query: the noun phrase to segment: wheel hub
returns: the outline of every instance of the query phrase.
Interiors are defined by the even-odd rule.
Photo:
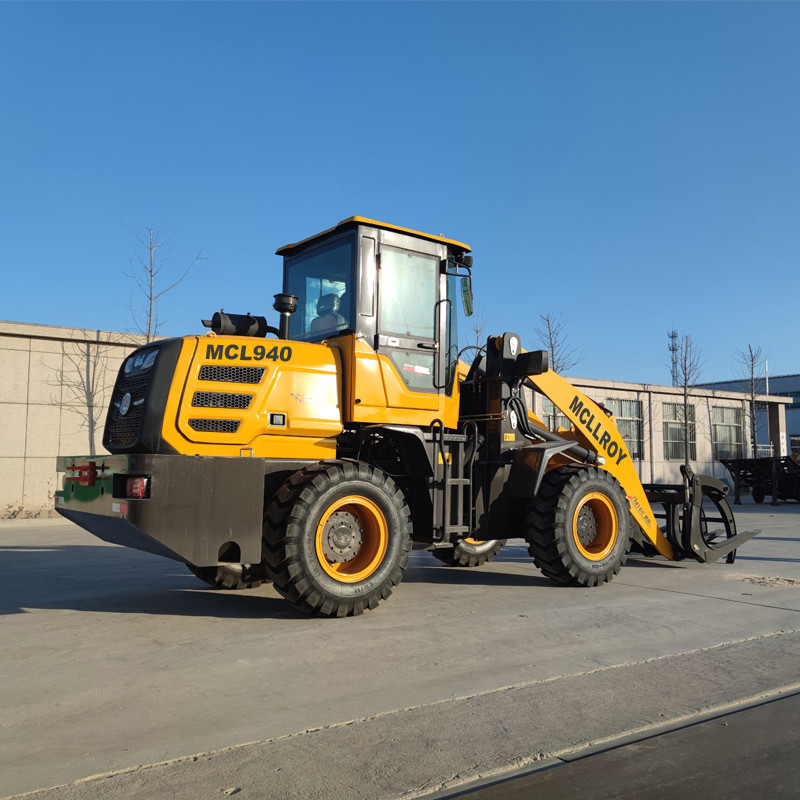
[[[593,542],[597,535],[597,519],[595,513],[588,505],[584,505],[580,510],[576,524],[578,539],[581,545],[588,546]]]
[[[358,552],[361,546],[363,538],[362,530],[357,518],[351,513],[344,511],[335,511],[329,518],[323,532],[321,544],[324,555],[332,563],[342,563],[352,560]]]

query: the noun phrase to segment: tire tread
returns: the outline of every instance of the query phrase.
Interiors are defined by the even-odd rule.
[[[585,484],[598,480],[605,484],[608,492],[617,494],[620,500],[624,496],[617,480],[607,472],[593,467],[587,468],[559,467],[547,473],[543,481],[538,495],[531,501],[523,528],[523,534],[529,545],[529,553],[542,573],[551,580],[562,585],[575,585],[594,586],[610,581],[625,563],[630,545],[627,535],[627,519],[620,519],[620,529],[626,540],[621,556],[611,562],[605,572],[588,572],[575,560],[567,544],[567,538],[572,533],[567,529],[568,508],[573,497],[585,490]]]
[[[264,558],[275,587],[291,604],[306,613],[332,617],[359,616],[366,608],[372,609],[391,595],[393,587],[399,584],[407,564],[411,547],[411,528],[410,513],[403,494],[387,475],[363,463],[342,459],[322,461],[294,473],[280,488],[266,511],[263,538]],[[401,538],[399,557],[384,581],[361,597],[340,597],[322,592],[309,577],[302,559],[300,540],[314,500],[326,491],[342,482],[355,480],[369,483],[379,489],[397,510],[402,521],[398,534]]]

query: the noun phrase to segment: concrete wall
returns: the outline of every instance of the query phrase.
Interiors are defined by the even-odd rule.
[[[0,420],[0,518],[53,516],[53,494],[56,488],[55,460],[58,455],[85,454],[102,451],[102,432],[109,395],[123,358],[143,341],[143,337],[118,333],[0,321]],[[97,411],[91,432],[89,414],[92,407]]]

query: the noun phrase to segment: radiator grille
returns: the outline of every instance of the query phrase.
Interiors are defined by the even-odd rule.
[[[200,370],[199,375],[199,380],[235,383],[254,384],[258,384],[261,380],[266,369],[261,367],[221,366],[223,365],[203,365]]]
[[[241,420],[209,419],[199,419],[193,418],[188,420],[188,423],[193,430],[200,432],[223,433],[236,433],[241,423]]]
[[[142,399],[146,396],[150,381],[151,373],[143,375],[122,378],[115,387],[112,397],[112,412],[106,430],[106,441],[109,446],[124,448],[134,446],[138,439],[140,424],[144,407],[143,403],[131,404],[129,410],[124,416],[119,414],[119,404],[126,393],[130,393],[131,397],[134,401]]]
[[[192,401],[192,407],[199,407],[235,409],[244,409],[248,408],[253,398],[253,395],[247,394],[226,393],[216,392],[195,392]]]

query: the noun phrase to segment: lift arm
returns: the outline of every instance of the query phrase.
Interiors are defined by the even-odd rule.
[[[599,406],[557,373],[548,371],[528,376],[528,380],[559,409],[594,448],[604,463],[598,465],[617,479],[625,492],[631,515],[647,538],[662,555],[671,560],[673,556],[672,546],[664,535],[656,522],[655,516],[621,435]]]

